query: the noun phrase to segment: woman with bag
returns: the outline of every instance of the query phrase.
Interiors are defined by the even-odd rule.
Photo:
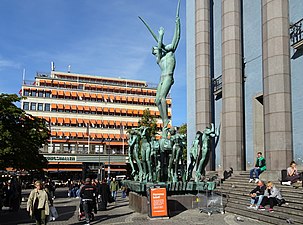
[[[30,214],[30,216],[35,218],[36,222],[36,225],[40,225],[48,223],[47,222],[47,217],[49,214],[49,204],[48,195],[46,191],[44,189],[41,181],[36,181],[35,184],[35,189],[31,191],[27,203],[27,210]]]

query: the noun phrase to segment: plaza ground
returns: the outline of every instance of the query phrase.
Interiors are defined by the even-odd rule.
[[[106,211],[99,211],[95,216],[95,220],[90,224],[126,225],[164,224],[171,225],[187,225],[191,224],[196,225],[231,225],[244,224],[242,225],[267,224],[265,223],[228,213],[222,215],[217,212],[210,216],[204,213],[200,213],[198,209],[192,209],[177,213],[166,220],[150,220],[147,215],[134,212],[133,210],[128,207],[128,198],[124,199],[121,198],[121,193],[118,193],[117,203],[111,203]],[[56,221],[49,222],[50,225],[67,225],[65,224],[80,225],[85,224],[84,221],[79,222],[77,218],[78,213],[79,199],[75,198],[67,198],[67,188],[58,188],[56,192],[56,198],[54,202],[54,205],[57,209],[59,216]],[[17,212],[10,212],[6,207],[0,213],[0,225],[15,225],[19,224],[26,225],[31,225],[36,223],[31,219],[26,211],[26,202],[22,202],[21,209]],[[27,197],[30,191],[31,190],[23,190],[23,196]],[[241,220],[237,222],[237,216]]]

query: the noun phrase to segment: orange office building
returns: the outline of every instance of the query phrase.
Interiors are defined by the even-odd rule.
[[[158,127],[160,132],[162,124],[158,109],[155,104],[156,86],[143,81],[87,75],[65,72],[51,71],[51,73],[37,73],[34,81],[24,81],[22,87],[22,96],[27,97],[21,101],[21,108],[31,115],[43,118],[48,121],[51,132],[51,137],[46,145],[41,149],[41,153],[48,159],[49,165],[46,171],[53,173],[61,173],[68,174],[72,176],[76,174],[80,176],[83,171],[88,172],[103,172],[105,176],[110,169],[110,176],[125,174],[127,173],[127,130],[138,126],[138,121],[142,116],[144,110],[148,108],[152,115],[156,117]],[[167,98],[169,115],[171,117],[171,99]]]

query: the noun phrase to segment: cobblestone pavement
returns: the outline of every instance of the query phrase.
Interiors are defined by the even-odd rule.
[[[168,219],[164,220],[155,220],[149,219],[147,215],[138,213],[135,212],[128,207],[128,199],[123,199],[118,197],[116,203],[110,203],[106,211],[99,211],[95,216],[95,220],[91,222],[92,225],[97,224],[120,225],[143,225],[147,224],[156,225],[160,224],[171,225],[207,225],[234,225],[241,224],[245,225],[266,224],[261,222],[242,217],[239,217],[241,221],[237,221],[236,215],[228,213],[224,214],[213,214],[210,216],[204,213],[200,213],[198,209],[187,210],[172,216]],[[83,221],[78,221],[78,213],[79,199],[75,198],[67,198],[67,189],[60,188],[56,193],[57,198],[55,199],[54,204],[59,214],[59,216],[56,221],[49,222],[50,225],[64,225],[68,224],[77,225],[82,225],[86,223]],[[30,219],[28,214],[26,211],[26,202],[22,202],[21,209],[17,212],[9,212],[5,207],[0,213],[0,224],[3,225],[27,224],[31,225],[36,223]],[[23,196],[27,196],[30,190],[23,191]],[[117,195],[121,196],[121,194]]]

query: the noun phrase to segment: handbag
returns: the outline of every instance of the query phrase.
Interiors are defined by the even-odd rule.
[[[53,220],[58,218],[59,216],[57,211],[55,207],[54,206],[50,206],[50,211],[51,215],[50,215],[53,219]]]
[[[284,198],[280,199],[276,198],[277,204],[279,206],[280,206],[286,202]]]

